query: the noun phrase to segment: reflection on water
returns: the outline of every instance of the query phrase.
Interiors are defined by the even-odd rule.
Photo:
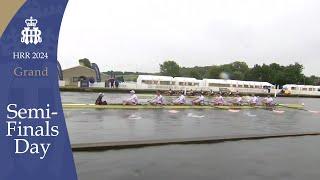
[[[66,110],[64,111],[72,144],[73,143],[96,142],[111,141],[134,140],[174,138],[233,135],[277,133],[311,131],[320,131],[320,115],[306,111],[288,109],[281,109],[279,112],[266,110],[245,110],[237,111],[215,110],[194,110],[190,109],[186,110],[164,110],[160,109],[154,110],[101,110],[88,109],[84,110]],[[92,93],[61,93],[63,102],[82,103],[92,103],[95,99],[96,94]],[[308,109],[316,110],[320,110],[320,104],[319,99],[293,98],[278,98],[277,101],[284,103],[304,103]],[[128,95],[124,94],[106,94],[107,98],[115,102],[119,102]],[[149,96],[145,95],[142,101],[146,101]]]
[[[319,179],[319,152],[320,142],[318,137],[299,137],[293,138],[271,139],[196,145],[177,145],[95,152],[74,152],[79,180],[125,179],[139,180],[160,179],[183,179],[187,180],[200,179],[235,179],[239,180],[260,179],[264,180],[275,179],[288,179],[292,180],[311,179]],[[194,110],[190,109],[182,110],[166,110],[162,109],[152,110],[101,110],[88,109],[84,110],[68,110],[64,111],[72,143],[155,139],[234,135],[257,134],[311,131],[320,131],[320,114],[300,110],[284,109],[273,111],[259,109],[255,110],[230,111],[224,110]],[[92,103],[95,99],[96,94],[88,93],[62,93],[62,102],[83,103]],[[307,109],[315,111],[320,109],[319,99],[288,98],[277,98],[280,103],[304,103]],[[128,95],[122,94],[106,94],[109,101],[120,102]],[[144,96],[141,101],[146,102],[149,96]],[[283,113],[278,113],[283,110]]]
[[[250,113],[252,112],[244,112],[244,114],[250,117],[256,117],[258,115],[254,114]]]
[[[128,119],[139,120],[137,119],[142,119],[142,117],[138,115],[134,114],[131,114],[128,118]]]

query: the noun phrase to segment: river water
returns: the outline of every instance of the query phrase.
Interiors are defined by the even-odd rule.
[[[203,145],[177,145],[124,150],[84,153],[74,153],[76,163],[79,176],[81,180],[92,179],[193,179],[197,178],[204,179],[309,179],[316,179],[320,174],[313,166],[320,166],[320,158],[314,149],[320,149],[320,137],[300,137],[298,138],[288,138],[232,142]],[[136,140],[147,140],[194,137],[264,134],[285,133],[293,133],[313,131],[320,131],[320,114],[312,113],[306,111],[290,109],[284,109],[284,114],[266,110],[242,110],[238,112],[231,112],[223,110],[195,110],[189,109],[176,111],[164,110],[101,110],[87,109],[85,110],[64,110],[66,120],[70,137],[72,143],[101,142]],[[97,94],[93,93],[77,93],[61,92],[62,101],[66,103],[93,103]],[[302,98],[276,98],[279,103],[304,103],[307,110],[320,110],[320,99]],[[116,103],[127,97],[127,94],[106,94],[107,100]],[[150,95],[140,95],[141,102],[146,102]],[[298,169],[304,165],[308,166],[308,170]],[[311,174],[306,178],[302,178],[305,172]],[[301,163],[295,166],[294,162]]]

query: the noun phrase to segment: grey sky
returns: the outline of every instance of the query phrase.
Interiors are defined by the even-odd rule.
[[[159,64],[166,60],[174,60],[183,66],[198,66],[229,63],[238,60],[245,61],[250,65],[275,62],[286,65],[290,63],[298,62],[304,64],[306,75],[320,75],[319,67],[320,63],[320,1],[316,0],[109,0],[105,1],[99,0],[70,0],[63,19],[60,35],[58,53],[58,57],[63,69],[76,65],[78,59],[86,57],[99,65],[102,71],[110,70],[154,72],[159,70]]]

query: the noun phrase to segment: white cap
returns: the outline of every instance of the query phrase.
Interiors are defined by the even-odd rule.
[[[135,91],[133,90],[131,90],[130,93],[135,94]]]

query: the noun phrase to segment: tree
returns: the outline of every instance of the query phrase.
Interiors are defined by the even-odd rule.
[[[304,77],[305,83],[306,84],[308,84],[318,86],[320,85],[320,77],[318,77],[313,75],[309,77],[304,76],[306,77]]]
[[[85,66],[89,68],[91,68],[91,63],[89,59],[85,58],[81,59],[79,59],[79,64],[83,66]]]
[[[307,77],[303,73],[303,65],[296,63],[285,66],[275,63],[268,64],[254,65],[254,67],[250,68],[248,66],[245,62],[237,61],[228,64],[218,65],[205,66],[185,67],[181,67],[174,61],[166,61],[162,64],[160,64],[160,73],[152,73],[154,75],[163,75],[176,77],[179,76],[188,77],[192,77],[198,79],[202,79],[206,78],[211,79],[231,79],[238,80],[261,81],[270,82],[270,83],[281,86],[285,84],[299,84],[320,85],[320,77],[314,76]],[[149,74],[151,73],[134,72],[114,72],[115,74],[120,75],[125,75],[124,79],[128,80],[128,76],[135,74],[135,77],[140,74]],[[109,74],[111,72],[106,72]]]
[[[119,82],[125,82],[124,77],[122,76],[120,76],[116,78]]]
[[[199,79],[203,79],[201,77],[201,74],[199,73],[200,72],[195,69],[191,69],[189,73],[189,76],[193,78]]]
[[[287,75],[287,83],[291,84],[295,83],[296,84],[305,84],[305,79],[303,74],[302,73],[303,69],[303,65],[299,64],[300,63],[296,63],[294,64],[290,64],[290,65],[285,67],[285,71]]]
[[[208,71],[208,76],[207,78],[215,79],[219,79],[219,77],[222,71],[223,71],[220,66],[212,66]]]
[[[175,77],[180,76],[180,69],[181,69],[179,65],[174,61],[166,61],[162,64],[160,64],[160,74],[166,76],[170,76]]]

